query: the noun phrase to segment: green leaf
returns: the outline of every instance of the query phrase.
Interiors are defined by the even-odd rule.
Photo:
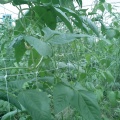
[[[68,13],[79,21],[80,20],[81,21],[79,17],[75,12],[68,8],[62,7],[59,8],[59,9],[66,13]]]
[[[24,36],[24,38],[30,45],[31,46],[41,55],[44,56],[51,56],[52,52],[51,48],[48,44],[44,42],[39,39],[32,36]]]
[[[19,1],[21,0],[13,0],[13,5],[17,5],[26,4],[29,3],[23,0]]]
[[[92,12],[96,12],[97,10],[101,10],[103,13],[105,10],[105,9],[102,3],[98,3],[100,4],[96,4]]]
[[[36,66],[39,62],[41,57],[39,53],[34,49],[30,50],[29,60],[28,61],[28,65],[31,66],[31,65]]]
[[[109,100],[112,106],[116,106],[117,103],[116,98],[117,97],[115,92],[113,91],[107,91],[107,97]]]
[[[58,70],[60,68],[67,68],[67,64],[64,62],[58,62],[57,65]]]
[[[15,21],[16,25],[14,29],[14,34],[16,35],[20,35],[18,34],[24,33],[25,30],[29,25],[31,21],[29,20],[31,20],[33,16],[30,11],[28,11],[24,14],[25,15]],[[28,8],[28,10],[29,10],[29,9]]]
[[[69,8],[74,10],[75,6],[74,8],[73,0],[68,0],[70,1],[66,0],[60,0],[60,6]]]
[[[107,69],[111,64],[111,60],[110,59],[106,59],[104,58],[102,59],[98,62],[102,64],[100,65],[104,65]]]
[[[53,1],[51,0],[40,0],[40,2],[44,4],[45,6],[45,4],[48,5]]]
[[[106,32],[106,37],[109,39],[111,39],[115,37],[116,35],[116,31],[113,29],[107,29]]]
[[[106,1],[104,0],[98,0],[102,3],[104,3]]]
[[[99,37],[99,32],[97,26],[88,18],[87,17],[86,21],[88,25],[95,34]]]
[[[35,12],[34,21],[37,21],[38,24],[43,24],[45,26],[46,24],[49,28],[54,29],[56,28],[57,18],[56,20],[57,15],[56,17],[56,12],[54,8],[51,6],[35,6],[32,10],[34,14]]]
[[[13,110],[15,111],[11,111],[7,113],[2,116],[1,120],[11,120],[12,116],[13,117],[21,111],[18,110]]]
[[[82,0],[76,0],[79,6],[81,6],[82,9]]]
[[[0,0],[0,4],[4,4],[9,3],[13,0]]]
[[[71,42],[75,40],[76,39],[89,37],[92,37],[86,34],[61,34],[59,35],[55,35],[49,39],[49,42],[53,44],[63,44]]]
[[[48,76],[44,77],[41,77],[37,79],[39,80],[53,85],[54,83],[54,77]]]
[[[54,7],[54,8],[56,12],[56,14],[59,18],[60,16],[60,18],[66,25],[70,31],[71,32],[73,32],[73,29],[68,17],[67,17],[65,13],[58,8]]]
[[[58,0],[52,0],[52,4],[57,5],[61,4],[60,3],[60,1]]]
[[[11,44],[10,49],[12,46],[15,50],[15,57],[17,62],[19,62],[22,58],[25,53],[26,50],[23,37],[21,34],[20,36],[19,36],[15,38],[14,39]]]
[[[94,91],[95,89],[95,87],[93,83],[91,82],[86,82],[86,84],[85,84],[87,89],[91,91]]]
[[[47,41],[53,37],[55,35],[59,35],[61,33],[56,30],[51,30],[50,28],[46,27],[41,30],[44,32],[44,39]]]
[[[55,44],[63,44],[71,42],[75,40],[76,38],[73,36],[69,34],[63,34],[59,35],[56,35],[52,37],[49,41],[50,43]]]
[[[37,5],[31,8],[28,8],[28,10],[20,19],[16,20],[16,24],[14,34],[16,35],[24,32],[25,28],[27,28],[30,24],[31,26],[33,25],[39,27],[40,29],[45,26],[47,25],[49,28],[54,29],[56,28],[57,21],[56,16],[57,18],[55,10],[52,6],[37,6]]]
[[[46,93],[37,91],[38,90],[29,90],[21,92],[18,96],[18,99],[20,102],[25,108],[31,116],[33,119],[34,120],[51,120],[50,107],[49,102],[50,102],[48,97]]]
[[[71,16],[75,18],[76,19],[72,19],[72,20],[76,26],[80,28],[80,29],[85,31],[87,34],[88,32],[87,28],[80,18],[75,12],[70,9],[62,7],[60,7],[61,10],[69,14],[69,16]]]
[[[16,96],[13,95],[2,90],[0,90],[0,99],[6,101],[8,101],[9,98],[9,102],[19,109],[21,110],[21,106],[18,101]],[[7,96],[7,94],[8,94],[8,95]]]
[[[72,20],[77,27],[78,27],[85,32],[88,33],[88,27],[83,23],[79,22],[75,20]]]
[[[99,22],[101,23],[101,30],[103,35],[104,35],[107,29],[106,25],[103,23],[104,22],[100,20]]]
[[[14,89],[15,91],[21,89],[22,89],[22,88],[25,82],[26,84],[26,82],[30,80],[14,80],[16,81],[12,81],[8,82],[8,86],[10,89]]]
[[[55,12],[51,9],[46,13],[46,14],[44,18],[44,20],[46,24],[49,28],[54,29],[56,28],[56,25],[57,21]]]
[[[104,72],[105,78],[107,81],[108,82],[113,82],[114,81],[114,77],[113,76],[109,70],[108,70]]]
[[[13,0],[13,4],[15,5],[28,4],[31,2],[36,3],[41,1],[39,0]]]
[[[59,85],[56,85],[53,91],[53,101],[55,112],[56,113],[58,113],[65,109],[67,107],[68,107],[71,100],[73,96],[73,90],[69,87],[62,84],[57,84]]]
[[[120,91],[117,91],[116,97],[119,99],[120,99]]]
[[[73,99],[71,101],[72,106],[78,110],[83,118],[86,120],[101,120],[100,114],[100,110],[98,104],[96,100],[96,97],[94,96],[95,95],[87,91],[79,91],[81,92],[75,91],[74,94],[75,92]]]
[[[96,96],[99,102],[100,101],[101,101],[103,97],[103,90],[99,89],[96,89],[95,92]]]
[[[112,5],[109,3],[104,2],[106,3],[103,4],[105,9],[109,12],[111,13],[112,11]]]

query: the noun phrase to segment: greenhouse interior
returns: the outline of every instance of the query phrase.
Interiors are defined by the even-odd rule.
[[[118,0],[0,0],[0,120],[120,120],[120,1]]]

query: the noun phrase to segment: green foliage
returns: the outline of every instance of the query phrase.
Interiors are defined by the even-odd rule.
[[[17,120],[15,119],[24,120],[99,120],[119,120],[120,116],[120,82],[119,84],[120,76],[120,41],[119,43],[120,36],[119,21],[120,15],[113,12],[113,8],[111,4],[107,3],[103,0],[95,4],[93,10],[87,14],[87,9],[82,9],[82,0],[76,0],[80,8],[80,9],[76,11],[72,0],[17,0],[5,1],[0,1],[2,4],[11,2],[14,6],[18,5],[19,13],[18,18],[15,22],[16,24],[14,28],[3,24],[4,29],[1,27],[0,36],[0,83],[0,120]],[[112,22],[105,24],[106,11],[111,16]],[[24,14],[21,8],[21,4],[26,4],[29,6],[26,13]]]
[[[16,110],[14,111],[12,111],[7,113],[3,116],[1,120],[10,120],[11,118],[14,119],[14,116],[20,111]]]
[[[40,92],[36,90],[29,90],[21,92],[18,96],[18,99],[20,102],[30,114],[32,116],[33,120],[36,120],[41,119],[46,120],[50,119],[51,120],[50,110],[49,101],[47,94],[43,92]]]
[[[76,92],[74,95],[72,102],[73,106],[78,110],[85,120],[89,120],[87,119],[92,120],[97,120],[95,119],[100,120],[101,120],[100,112],[99,107],[96,100],[95,96],[91,93],[87,91],[78,91],[80,92]]]
[[[44,56],[44,57],[48,55],[49,56],[51,56],[52,52],[52,51],[49,45],[46,43],[42,41],[41,41],[38,39],[34,37],[30,36],[26,36],[24,37],[25,41],[26,41],[30,44],[29,45],[33,47],[40,55]]]
[[[73,33],[75,34],[72,34],[68,33],[70,34],[64,33],[60,33],[56,31],[50,30],[49,28],[45,28],[43,31],[45,34],[45,38],[44,36],[45,40],[46,40],[51,43],[54,44],[63,44],[71,42],[77,39],[84,38],[89,38],[92,37],[86,34],[77,34]]]
[[[21,109],[21,107],[18,101],[16,98],[17,97],[11,94],[6,93],[5,91],[2,90],[0,91],[0,99],[6,101],[9,99],[9,102],[18,108],[18,109]],[[9,95],[7,96],[7,94]],[[8,98],[8,97],[10,97]]]
[[[63,20],[61,21],[64,21],[66,25],[69,29],[72,33],[73,31],[73,30],[70,22],[68,18],[65,13],[60,10],[61,9],[55,8],[56,12],[58,16],[59,17]]]
[[[68,106],[70,105],[79,111],[81,115],[82,115],[84,119],[88,120],[88,119],[92,120],[96,119],[94,120],[99,119],[97,120],[101,119],[100,114],[99,106],[98,106],[95,96],[91,93],[90,93],[87,91],[82,91],[84,90],[78,91],[74,90],[74,87],[73,89],[68,86],[65,86],[61,84],[58,84],[54,90],[53,95],[53,100],[55,108],[55,112],[57,113],[64,109]],[[86,115],[87,112],[87,117]]]
[[[94,30],[93,31],[99,38],[99,32],[97,27],[91,20],[87,18],[86,23],[87,21],[88,26],[92,29],[90,30]]]
[[[70,105],[70,101],[72,100],[74,93],[74,91],[69,87],[62,84],[58,84],[57,87],[56,85],[53,91],[53,102],[55,109],[55,113],[59,113],[60,112]]]
[[[13,0],[1,0],[0,2],[1,4],[5,4],[11,2]]]
[[[15,49],[15,53],[16,61],[19,62],[24,54],[26,50],[24,43],[25,42],[23,36],[19,35],[21,36],[19,36],[16,38],[14,38],[13,43],[12,42],[11,47],[14,47]],[[21,49],[21,50],[20,51],[20,49]]]

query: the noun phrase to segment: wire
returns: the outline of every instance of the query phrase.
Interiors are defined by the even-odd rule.
[[[1,5],[0,6],[1,7],[13,13],[14,14],[18,15],[19,14],[12,11]],[[116,4],[120,3],[120,2],[112,2],[109,4]],[[92,5],[90,5],[85,5],[82,7],[88,7]],[[0,14],[1,14],[1,13],[0,12]]]
[[[14,14],[18,15],[19,14],[12,11],[1,5],[0,6],[1,7],[13,13]]]
[[[8,103],[9,103],[11,103],[8,101],[10,101],[9,98],[8,83],[7,79],[8,75],[7,70],[5,70],[5,74],[4,78],[6,86],[6,94]],[[6,69],[6,62],[4,60],[3,63]],[[9,104],[9,113],[10,111],[10,104]],[[11,120],[11,116],[10,115],[10,120]],[[3,58],[3,55],[2,56]]]
[[[36,72],[31,72],[31,73],[24,73],[23,74],[21,73],[21,74],[12,74],[12,75],[7,74],[7,77],[13,77],[18,75],[18,76],[23,76],[23,75],[33,75],[36,74]],[[66,68],[67,66],[64,67],[64,66],[63,67],[58,67],[53,69],[46,69],[46,70],[41,70],[41,71],[39,71],[38,73],[43,73],[43,72],[50,72],[50,71],[59,70],[59,69]],[[0,78],[4,78],[4,76],[0,76]],[[69,67],[69,66],[68,66]]]
[[[120,3],[120,2],[112,2],[109,4],[116,4]]]
[[[112,2],[109,4],[116,4],[120,3],[120,2]],[[90,5],[85,5],[82,7],[88,7],[92,5]],[[108,1],[107,3],[109,3]]]

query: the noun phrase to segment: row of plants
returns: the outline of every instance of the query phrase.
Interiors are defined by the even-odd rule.
[[[16,26],[10,26],[5,22],[0,34],[0,85],[0,114],[1,120],[120,120],[120,85],[119,81],[120,77],[119,75],[120,65],[120,51],[119,47],[120,31],[119,27],[120,23],[119,21],[120,15],[117,13],[112,5],[102,0],[96,3],[90,13],[87,9],[82,9],[82,0],[75,0],[77,1],[67,0],[16,0],[2,0],[0,3],[3,4],[10,3],[19,9],[18,19],[15,22]],[[74,2],[80,6],[78,10],[75,9]],[[22,9],[21,5],[28,4],[27,8]],[[106,22],[106,18],[109,18],[110,22]],[[25,9],[28,11],[24,14]]]

